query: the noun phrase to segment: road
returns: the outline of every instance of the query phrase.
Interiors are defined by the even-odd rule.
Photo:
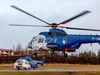
[[[0,72],[88,72],[99,71],[100,73],[100,68],[94,68],[96,69],[90,68],[92,69],[88,68],[90,69],[85,68],[81,69],[83,68],[79,69],[72,68],[70,69],[49,69],[37,70],[0,70]]]

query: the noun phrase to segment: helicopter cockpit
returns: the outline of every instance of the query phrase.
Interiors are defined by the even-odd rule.
[[[47,43],[44,35],[40,35],[33,37],[33,38],[29,44],[30,47],[31,45],[31,49],[32,49],[36,51],[40,50],[41,49],[47,49],[46,45]]]

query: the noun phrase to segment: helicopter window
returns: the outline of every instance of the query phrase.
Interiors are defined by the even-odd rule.
[[[25,64],[28,64],[26,61]]]
[[[45,39],[45,43],[47,43],[47,39]]]
[[[54,43],[57,43],[57,38],[55,38],[54,41]]]
[[[37,41],[37,39],[34,40]]]
[[[15,62],[19,63],[21,61],[18,60]]]
[[[64,39],[62,41],[64,45],[66,42],[66,38],[62,38]]]
[[[43,38],[39,38],[38,43],[43,43],[44,39]]]
[[[46,42],[49,43],[50,43],[50,38],[47,38]]]
[[[33,42],[34,42],[34,40],[30,41]]]
[[[43,43],[44,39],[45,38],[41,38],[41,43]]]

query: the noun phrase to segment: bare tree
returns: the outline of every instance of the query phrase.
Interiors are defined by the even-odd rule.
[[[13,45],[12,48],[13,51],[15,51],[15,45]]]
[[[22,50],[22,47],[20,43],[18,43],[16,47],[16,51],[18,51]]]

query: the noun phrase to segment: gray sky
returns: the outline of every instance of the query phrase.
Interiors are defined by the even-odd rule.
[[[48,31],[49,28],[45,28],[21,27],[11,27],[7,24],[24,24],[43,25],[47,25],[25,14],[10,7],[11,5],[15,5],[26,11],[27,11],[32,14],[48,22],[53,23],[51,22],[56,22],[58,23],[71,17],[79,13],[84,10],[88,10],[92,12],[92,13],[89,14],[75,20],[74,20],[67,24],[64,25],[67,26],[72,27],[76,27],[89,28],[100,29],[100,0],[0,0],[0,48],[12,48],[12,46],[17,44],[20,43],[24,46],[23,47],[27,46],[28,42],[33,38],[31,37],[38,35],[38,33],[44,31]],[[93,32],[70,30],[64,30],[68,33],[75,34],[100,34],[100,32]],[[89,45],[82,45],[81,48],[87,49],[91,49],[92,47]],[[97,44],[93,44],[93,48],[96,49],[100,49],[100,46]]]

